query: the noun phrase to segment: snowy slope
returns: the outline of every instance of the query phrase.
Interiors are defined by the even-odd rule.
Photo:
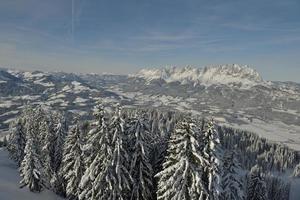
[[[3,200],[60,200],[64,199],[56,195],[52,192],[46,190],[41,193],[34,193],[30,192],[27,188],[20,189],[18,184],[20,179],[19,175],[18,170],[14,162],[8,158],[8,153],[5,149],[1,148],[0,149],[0,199]]]
[[[299,178],[297,179],[293,179],[291,183],[291,187],[290,200],[299,200],[300,198],[300,189],[299,191],[300,185],[300,180]]]
[[[0,130],[7,130],[9,122],[14,119],[25,104],[29,103],[37,105],[37,104],[41,104],[62,110],[67,111],[78,111],[79,114],[84,115],[83,117],[87,118],[89,109],[101,98],[118,99],[118,95],[106,91],[100,86],[96,88],[92,85],[87,84],[82,78],[75,74],[58,72],[44,72],[38,71],[30,72],[14,70],[2,69],[0,67]]]

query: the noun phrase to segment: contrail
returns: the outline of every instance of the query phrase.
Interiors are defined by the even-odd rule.
[[[71,26],[71,30],[72,42],[74,39],[74,27],[75,23],[74,25],[75,21],[74,22],[75,15],[74,17],[75,13],[75,0],[72,0],[72,17]]]

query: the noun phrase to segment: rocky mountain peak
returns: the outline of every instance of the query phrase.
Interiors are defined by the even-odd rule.
[[[189,66],[181,68],[172,66],[173,67],[166,67],[162,69],[143,69],[133,76],[143,78],[150,81],[156,79],[162,79],[168,82],[173,82],[178,81],[182,83],[200,83],[209,85],[214,84],[240,84],[246,86],[261,84],[264,82],[262,78],[259,73],[255,70],[246,65],[229,64],[227,65],[223,65],[207,66],[203,68],[197,68]]]

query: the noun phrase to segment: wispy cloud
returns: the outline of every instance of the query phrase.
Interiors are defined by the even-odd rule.
[[[148,32],[143,35],[137,36],[129,39],[131,39],[140,40],[154,42],[152,41],[165,42],[180,42],[195,39],[201,37],[199,34],[190,32],[190,31],[183,32],[177,33],[167,33],[158,31],[154,32],[155,31],[152,31]]]
[[[245,22],[239,21],[241,22],[235,21],[237,22],[225,22],[222,24],[220,24],[224,27],[232,28],[240,30],[256,32],[259,31],[264,31],[283,32],[299,32],[300,34],[300,23],[291,25],[292,24],[276,24],[276,26],[273,25],[269,23],[259,23]]]
[[[91,45],[81,45],[81,48],[86,49],[93,51],[103,51],[107,50],[114,51],[125,54],[132,54],[157,53],[170,51],[183,50],[189,50],[197,48],[205,51],[207,48],[210,49],[223,42],[229,40],[229,38],[222,37],[216,38],[211,38],[207,36],[202,35],[202,36],[195,34],[196,35],[190,34],[175,34],[177,35],[172,34],[162,33],[157,32],[154,34],[138,35],[134,37],[127,38],[122,41],[110,39],[100,40],[95,42]]]

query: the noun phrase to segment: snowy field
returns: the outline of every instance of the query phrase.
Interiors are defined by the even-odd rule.
[[[245,120],[243,124],[228,123],[225,119],[217,118],[219,119],[215,119],[220,123],[218,124],[228,126],[238,129],[249,131],[259,135],[261,137],[268,139],[268,140],[276,143],[280,143],[284,144],[293,149],[297,151],[300,151],[300,126],[292,125],[287,125],[279,121],[269,121],[268,123],[258,119],[253,119],[253,121],[251,122]]]
[[[0,149],[0,200],[62,200],[62,198],[47,190],[44,191],[40,193],[34,193],[30,192],[27,188],[20,189],[19,186],[20,177],[18,171],[18,169],[16,165],[13,161],[8,158],[8,153],[5,149],[1,148]]]
[[[290,196],[290,200],[299,200],[300,198],[300,178],[296,179],[294,179],[292,180],[291,191]]]

